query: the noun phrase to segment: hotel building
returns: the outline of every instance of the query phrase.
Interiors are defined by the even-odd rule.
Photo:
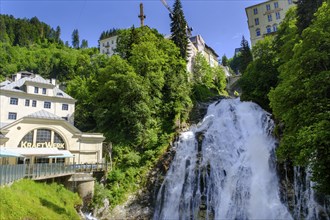
[[[245,9],[248,21],[248,26],[250,33],[250,37],[252,48],[256,43],[256,42],[264,38],[265,36],[276,33],[278,26],[284,18],[287,12],[290,7],[294,6],[293,0],[270,0],[265,2],[248,7]]]
[[[71,97],[59,88],[54,79],[47,80],[38,75],[28,72],[23,71],[13,75],[12,79],[0,83],[0,164],[31,163],[102,163],[102,144],[105,138],[101,133],[86,133],[82,132],[74,126],[74,113],[76,100]],[[12,155],[17,157],[8,157],[8,155]]]
[[[103,54],[108,54],[106,55],[111,56],[115,54],[115,50],[117,45],[117,40],[118,36],[117,35],[106,38],[99,41],[100,49],[100,53]]]

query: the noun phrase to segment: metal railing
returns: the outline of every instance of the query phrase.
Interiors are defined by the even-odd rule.
[[[0,165],[0,185],[3,185],[8,184],[20,179],[24,178],[26,175],[26,164],[19,164],[17,165]]]
[[[67,175],[71,175],[78,172],[88,172],[107,171],[110,165],[101,163],[95,164],[44,164],[40,163],[38,164],[28,164],[6,165],[0,165],[0,185],[5,185],[13,182],[20,179],[27,178],[35,180],[42,179],[52,178]]]

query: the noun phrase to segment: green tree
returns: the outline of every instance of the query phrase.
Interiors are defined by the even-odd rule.
[[[274,115],[284,123],[284,133],[279,146],[278,153],[280,159],[287,158],[291,159],[295,165],[308,166],[312,169],[312,178],[317,184],[318,189],[326,194],[330,194],[329,181],[330,183],[330,133],[329,97],[330,86],[329,82],[330,76],[330,54],[327,52],[330,51],[330,8],[325,2],[317,12],[310,26],[305,29],[302,33],[301,39],[296,43],[293,49],[293,57],[289,61],[284,63],[280,68],[280,77],[281,81],[277,87],[271,91],[269,95]]]
[[[88,41],[84,39],[83,39],[81,43],[80,49],[81,48],[83,49],[88,48]]]
[[[251,61],[253,60],[251,50],[249,46],[249,44],[247,40],[246,40],[244,36],[242,36],[241,47],[241,58],[239,68],[240,73],[242,73],[243,74]]]
[[[171,38],[177,47],[180,48],[180,53],[182,58],[186,59],[187,57],[187,48],[188,44],[187,29],[187,23],[183,12],[182,5],[180,0],[175,0],[173,7],[173,13],[171,16],[171,22],[170,27],[171,25],[171,34],[172,34]]]
[[[60,41],[61,30],[60,26],[58,26],[56,27],[55,36],[55,42],[59,43]]]
[[[229,63],[227,56],[224,54],[221,59],[221,64],[224,66],[228,66],[228,61]]]
[[[237,74],[241,73],[240,72],[240,68],[242,57],[241,53],[239,52],[240,53],[236,53],[233,58],[229,59],[229,65],[232,70]]]
[[[265,109],[269,111],[270,110],[269,103],[268,94],[271,88],[277,87],[278,79],[278,73],[277,69],[279,65],[277,57],[277,53],[273,47],[273,37],[267,37],[262,40],[257,42],[253,49],[254,60],[250,64],[247,68],[245,72],[239,80],[239,85],[242,90],[241,99],[247,101],[251,101],[255,102]]]
[[[73,33],[72,34],[72,47],[76,49],[79,49],[80,40],[79,39],[79,34],[78,29],[74,29]]]

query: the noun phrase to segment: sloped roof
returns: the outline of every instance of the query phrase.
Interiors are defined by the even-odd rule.
[[[41,84],[48,85],[52,86],[54,90],[54,96],[57,97],[65,98],[69,99],[73,99],[73,98],[60,89],[56,87],[51,83],[49,81],[38,75],[36,75],[32,78],[28,77],[25,77],[13,82],[11,82],[7,80],[1,83],[1,85],[0,90],[15,91],[15,92],[26,93],[26,92],[20,89],[26,82],[33,82]]]
[[[64,120],[64,119],[49,112],[44,110],[40,110],[40,111],[33,113],[29,115],[25,116],[25,118],[34,118],[45,119],[60,120]]]

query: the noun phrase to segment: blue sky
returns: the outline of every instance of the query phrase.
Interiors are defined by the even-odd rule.
[[[31,18],[35,16],[55,29],[58,24],[61,28],[61,40],[71,42],[71,34],[74,29],[79,29],[80,40],[87,39],[89,46],[97,46],[99,37],[102,31],[114,28],[128,28],[133,25],[137,27],[141,24],[138,17],[139,11],[139,4],[143,2],[146,16],[145,25],[156,29],[161,33],[166,35],[170,33],[170,20],[168,11],[159,0],[71,0],[0,0],[1,14],[10,14],[17,18]],[[221,58],[224,53],[229,58],[233,56],[235,48],[240,46],[242,35],[249,40],[249,33],[247,25],[247,18],[245,12],[246,7],[263,2],[255,0],[182,0],[183,9],[187,22],[193,29],[193,35],[199,34],[203,37],[207,44],[215,50]],[[172,7],[174,0],[168,1],[168,4]]]

